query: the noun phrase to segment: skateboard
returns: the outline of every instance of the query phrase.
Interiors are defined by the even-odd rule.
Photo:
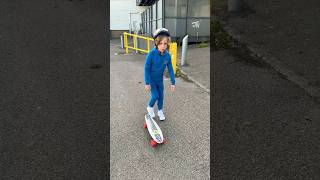
[[[166,141],[163,137],[162,131],[158,125],[149,114],[146,114],[145,117],[144,128],[147,128],[150,135],[152,139],[150,140],[150,144],[152,147],[156,147],[158,143],[159,144],[164,144]]]

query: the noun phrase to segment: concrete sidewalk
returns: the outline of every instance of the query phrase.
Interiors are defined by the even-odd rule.
[[[181,47],[178,47],[177,57],[178,59],[178,66],[182,72],[188,76],[188,78],[209,93],[210,91],[210,44],[208,44],[208,47],[201,48],[197,48],[196,45],[190,45],[188,46],[187,59],[187,66],[181,66]]]
[[[243,11],[238,14],[232,14],[227,12],[227,0],[217,0],[215,3],[215,15],[224,25],[225,30],[236,39],[247,46],[253,53],[272,66],[276,70],[307,91],[311,96],[320,98],[320,56],[319,52],[320,46],[319,38],[320,40],[320,28],[316,25],[320,20],[320,1],[312,0],[307,2],[295,0],[271,1],[263,1],[245,0],[246,5]]]

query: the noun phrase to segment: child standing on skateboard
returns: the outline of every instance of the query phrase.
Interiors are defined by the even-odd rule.
[[[171,61],[171,56],[167,49],[170,42],[170,35],[168,30],[164,28],[158,28],[153,35],[155,43],[155,47],[147,54],[144,70],[145,90],[148,91],[151,89],[151,97],[147,109],[148,113],[151,117],[155,117],[155,115],[153,107],[156,101],[157,101],[159,119],[163,121],[165,118],[163,110],[164,88],[163,81],[163,77],[165,69],[167,66],[170,77],[171,83],[171,91],[174,92],[175,90],[175,80],[174,73]]]

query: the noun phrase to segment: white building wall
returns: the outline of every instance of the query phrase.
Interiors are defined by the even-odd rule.
[[[110,0],[110,30],[129,30],[130,21],[130,17],[129,12],[133,13],[140,12],[137,14],[132,14],[131,16],[132,24],[135,24],[137,29],[141,28],[139,26],[141,22],[141,15],[140,13],[144,11],[147,7],[136,6],[136,0]]]

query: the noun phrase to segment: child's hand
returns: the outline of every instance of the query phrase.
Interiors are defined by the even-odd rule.
[[[151,85],[145,85],[145,90],[148,91],[151,89],[150,86]]]
[[[171,91],[174,92],[175,92],[175,85],[171,85]]]

